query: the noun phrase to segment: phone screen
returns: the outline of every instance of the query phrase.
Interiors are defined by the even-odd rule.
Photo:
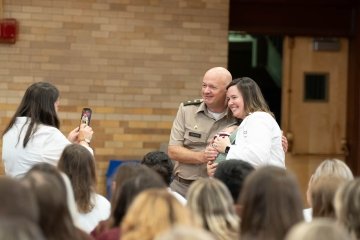
[[[92,112],[93,111],[89,108],[83,108],[81,115],[80,121],[80,125],[83,124],[85,124],[89,126],[90,124]]]

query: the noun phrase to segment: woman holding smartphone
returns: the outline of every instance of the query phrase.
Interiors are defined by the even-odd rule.
[[[34,165],[38,163],[44,162],[56,165],[65,147],[72,143],[77,143],[82,145],[88,149],[92,154],[93,152],[88,143],[89,143],[93,134],[93,130],[84,124],[79,128],[78,126],[69,133],[68,137],[64,136],[59,129],[60,123],[57,113],[59,104],[59,92],[57,88],[50,83],[44,82],[37,82],[28,87],[24,95],[20,104],[3,133],[2,157],[5,168],[5,174],[14,177],[20,178]]]

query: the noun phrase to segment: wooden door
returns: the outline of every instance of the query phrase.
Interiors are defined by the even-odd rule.
[[[346,153],[346,137],[345,133],[346,113],[346,103],[348,60],[348,40],[340,38],[338,44],[339,48],[336,50],[314,50],[315,39],[310,37],[285,37],[283,53],[282,117],[282,128],[289,141],[289,150],[286,156],[286,166],[298,176],[303,193],[305,193],[308,181],[311,175],[320,162],[328,158],[336,158],[344,160]],[[335,40],[332,46],[336,46]],[[326,49],[329,46],[323,45]]]

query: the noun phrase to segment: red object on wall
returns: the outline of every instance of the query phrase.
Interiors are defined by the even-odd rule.
[[[4,19],[0,19],[0,43],[15,43],[17,38],[18,32],[18,22],[16,19],[10,18],[6,18]]]

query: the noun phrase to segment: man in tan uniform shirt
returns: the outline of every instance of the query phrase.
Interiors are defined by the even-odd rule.
[[[211,139],[221,130],[236,124],[237,120],[228,115],[228,111],[226,103],[226,86],[232,81],[232,77],[230,73],[227,69],[220,67],[216,67],[207,71],[203,77],[202,88],[202,99],[181,103],[172,127],[169,144],[168,153],[172,160],[176,160],[174,171],[175,178],[171,184],[171,189],[185,196],[188,188],[193,181],[203,177],[207,177],[206,166],[207,162],[215,160],[217,153],[216,151],[204,151]]]

